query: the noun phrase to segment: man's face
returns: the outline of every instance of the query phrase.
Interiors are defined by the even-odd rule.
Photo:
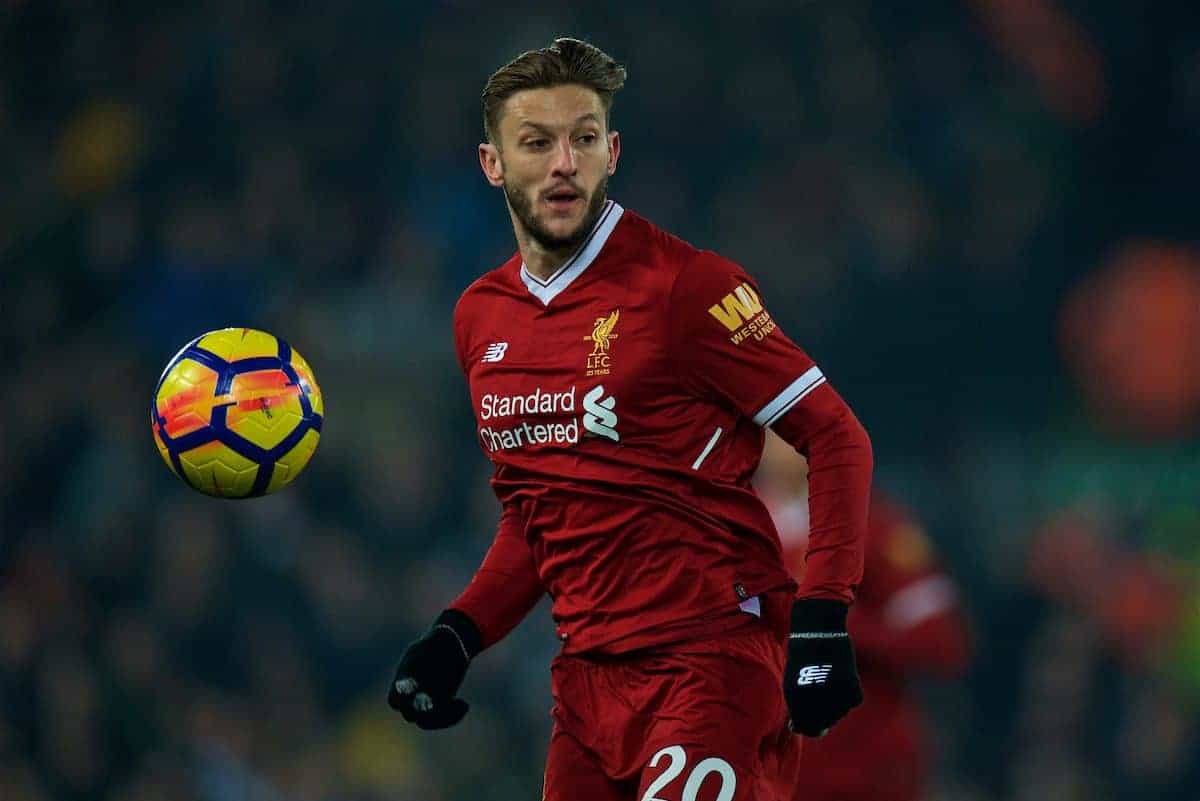
[[[481,164],[491,184],[502,187],[518,224],[545,250],[556,251],[575,249],[587,236],[601,212],[606,196],[607,179],[615,170],[619,147],[618,135],[606,130],[603,106],[597,93],[580,85],[567,85],[517,92],[506,101],[500,117],[497,146],[480,145]]]

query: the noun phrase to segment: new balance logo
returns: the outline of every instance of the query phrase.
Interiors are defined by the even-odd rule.
[[[827,664],[825,665],[811,665],[802,667],[798,674],[797,685],[802,686],[824,683],[828,677],[832,669],[832,665]]]
[[[502,360],[508,347],[508,342],[498,342],[489,345],[482,359],[483,363],[498,362]]]
[[[724,296],[721,301],[708,309],[709,313],[720,322],[731,332],[736,331],[764,309],[759,297],[749,285],[744,282],[732,292]]]
[[[619,434],[614,427],[618,424],[618,417],[613,411],[616,402],[614,397],[604,398],[604,385],[597,385],[584,396],[582,404],[585,412],[583,419],[583,425],[585,429],[593,434],[606,437],[619,442]]]

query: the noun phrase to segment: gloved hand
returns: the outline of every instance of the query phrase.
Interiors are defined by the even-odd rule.
[[[846,627],[847,605],[837,601],[824,599],[800,599],[794,602],[791,612],[791,624],[783,682],[784,695],[791,716],[790,729],[811,738],[821,736],[837,721],[862,702],[863,696],[855,661],[854,651]]]
[[[409,645],[402,656],[388,695],[388,705],[400,712],[406,720],[425,730],[445,728],[457,724],[467,713],[470,705],[456,695],[471,660],[481,649],[482,638],[477,627],[469,617],[456,609],[447,609],[438,616],[430,630],[423,636]]]

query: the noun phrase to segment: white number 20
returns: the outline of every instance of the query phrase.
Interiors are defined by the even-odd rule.
[[[731,801],[736,791],[736,777],[732,767],[727,761],[716,757],[709,757],[699,762],[691,771],[684,786],[681,801],[695,801],[704,780],[710,773],[718,773],[722,779],[716,801]],[[668,766],[648,787],[641,801],[663,801],[656,794],[683,773],[686,766],[687,755],[681,746],[676,745],[661,749],[651,759],[649,764],[653,769],[665,756],[669,761]]]

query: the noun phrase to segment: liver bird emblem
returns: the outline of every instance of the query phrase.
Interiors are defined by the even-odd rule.
[[[613,332],[619,317],[619,310],[615,310],[606,317],[597,317],[591,335],[584,338],[592,341],[594,345],[593,355],[599,355],[606,354],[609,350],[611,341],[619,336]]]

